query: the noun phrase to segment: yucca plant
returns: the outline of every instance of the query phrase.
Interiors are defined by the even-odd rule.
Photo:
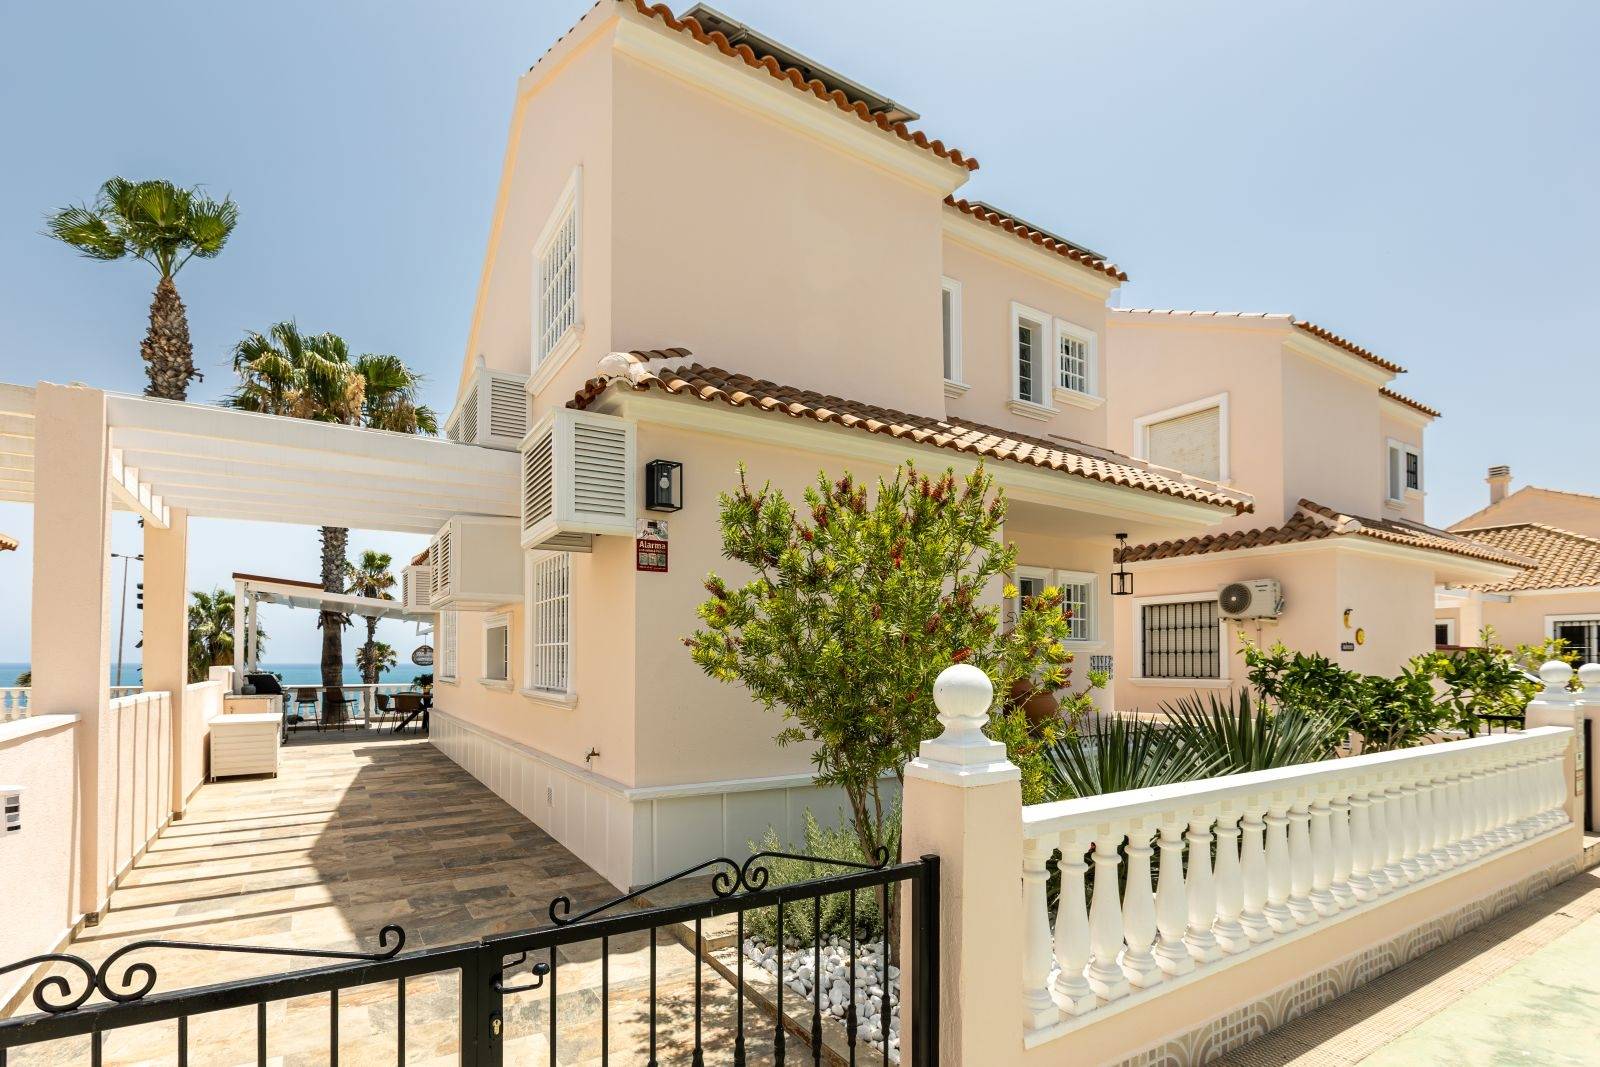
[[[1198,779],[1209,776],[1210,766],[1204,755],[1181,744],[1175,733],[1162,721],[1114,716],[1102,716],[1045,749],[1048,772],[1056,799],[1098,795]]]
[[[1318,761],[1333,755],[1329,740],[1337,732],[1336,724],[1325,714],[1294,706],[1269,712],[1254,701],[1248,689],[1222,697],[1208,692],[1203,700],[1193,693],[1160,707],[1170,721],[1168,728],[1178,745],[1201,758],[1207,770],[1206,777],[1290,766]]]

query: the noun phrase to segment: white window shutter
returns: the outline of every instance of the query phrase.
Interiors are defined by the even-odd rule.
[[[1191,475],[1215,481],[1221,479],[1221,424],[1219,407],[1211,407],[1149,425],[1146,429],[1147,458],[1153,463],[1178,470]]]

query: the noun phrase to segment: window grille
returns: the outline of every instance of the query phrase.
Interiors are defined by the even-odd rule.
[[[569,203],[552,236],[540,250],[538,258],[538,291],[537,353],[536,366],[545,360],[577,321],[577,224],[576,203]]]
[[[1063,596],[1063,608],[1068,614],[1068,624],[1067,639],[1085,641],[1093,639],[1093,622],[1092,615],[1093,607],[1092,584],[1067,582],[1061,585]]]
[[[531,560],[526,610],[529,634],[529,688],[554,693],[570,692],[570,554],[554,553]]]
[[[1059,383],[1062,388],[1084,393],[1089,393],[1089,344],[1084,338],[1062,333],[1059,339]]]
[[[1221,677],[1221,637],[1217,601],[1207,600],[1142,605],[1141,614],[1142,642],[1142,676],[1149,678],[1214,679]]]
[[[1035,346],[1037,334],[1035,326],[1027,321],[1018,324],[1017,349],[1018,371],[1018,399],[1036,403],[1040,400],[1035,383]]]
[[[1581,664],[1600,662],[1600,619],[1586,619],[1582,620],[1559,621],[1552,623],[1552,637],[1566,641],[1562,651],[1566,653],[1578,653],[1579,658],[1577,662]]]

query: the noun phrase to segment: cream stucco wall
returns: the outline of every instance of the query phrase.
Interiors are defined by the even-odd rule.
[[[1508,602],[1493,598],[1485,599],[1482,605],[1482,621],[1495,630],[1497,641],[1505,645],[1541,643],[1550,633],[1550,621],[1557,617],[1575,617],[1600,620],[1600,589],[1560,593],[1529,595],[1513,595]],[[1461,644],[1476,643],[1476,633],[1468,633],[1459,638]]]
[[[1161,704],[1197,690],[1237,688],[1245,679],[1241,635],[1258,645],[1281,642],[1291,650],[1323,654],[1347,669],[1393,675],[1413,656],[1433,648],[1433,573],[1430,565],[1370,554],[1347,544],[1320,544],[1287,552],[1224,553],[1190,562],[1134,565],[1135,596],[1115,599],[1117,661],[1115,699],[1118,710],[1153,712]],[[1225,681],[1198,683],[1177,680],[1149,680],[1140,678],[1139,608],[1151,598],[1189,594],[1211,596],[1226,582],[1275,577],[1282,585],[1286,611],[1276,621],[1223,621]],[[1356,642],[1356,628],[1364,630],[1365,642],[1346,652],[1342,645]],[[1349,627],[1345,625],[1344,610],[1352,609]]]

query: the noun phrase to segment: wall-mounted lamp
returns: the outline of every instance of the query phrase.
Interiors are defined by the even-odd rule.
[[[646,466],[646,508],[652,511],[675,512],[683,508],[683,466],[681,462],[657,459],[648,462]]]
[[[1124,560],[1127,550],[1127,533],[1121,531],[1115,535],[1118,545],[1113,556],[1117,565],[1111,576],[1111,592],[1113,596],[1128,596],[1133,594],[1133,575],[1126,568]]]

